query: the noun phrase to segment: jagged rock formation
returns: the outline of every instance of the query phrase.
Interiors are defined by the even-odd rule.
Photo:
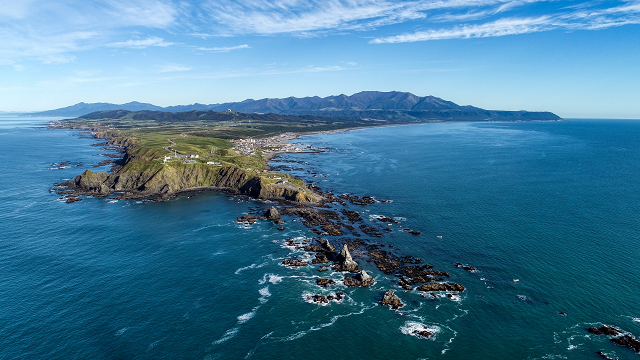
[[[345,244],[342,249],[340,253],[340,260],[341,258],[340,266],[340,270],[342,271],[357,272],[358,270],[358,263],[354,261],[350,253],[346,244]]]
[[[278,211],[275,207],[272,207],[265,211],[265,216],[270,220],[276,220],[280,219],[280,215]]]
[[[361,270],[360,272],[353,277],[345,277],[342,282],[347,286],[356,286],[367,287],[373,285],[374,281],[373,277],[366,272],[365,270]]]
[[[393,309],[397,309],[403,306],[403,304],[397,296],[395,295],[393,290],[388,290],[384,295],[381,301],[381,305],[388,305]]]

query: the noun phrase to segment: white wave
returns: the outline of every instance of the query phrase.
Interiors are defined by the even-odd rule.
[[[117,331],[116,331],[114,335],[116,336],[120,336],[121,335],[129,329],[126,327],[125,327],[121,329]]]
[[[632,318],[632,321],[640,323],[640,318]]]
[[[337,320],[343,317],[348,317],[354,315],[359,315],[363,313],[367,310],[371,309],[375,306],[368,307],[364,307],[359,311],[346,314],[342,315],[334,315],[328,323],[321,324],[317,326],[312,326],[310,329],[297,332],[287,337],[274,340],[277,342],[285,342],[294,340],[300,338],[304,336],[308,333],[312,331],[317,331],[322,329],[326,327],[332,326]]]
[[[268,286],[258,290],[261,296],[267,297],[271,296],[271,294],[269,290],[269,288]]]
[[[234,337],[237,333],[238,333],[239,329],[238,327],[234,327],[234,328],[227,330],[223,336],[219,339],[213,342],[212,345],[218,345],[227,341]]]
[[[517,297],[521,300],[526,301],[527,299],[528,298],[524,295],[517,295]]]
[[[404,325],[400,327],[400,330],[403,334],[413,336],[422,339],[426,339],[435,340],[437,334],[441,332],[441,327],[434,325],[427,325],[423,323],[414,321],[407,321]],[[426,337],[421,335],[417,333],[420,331],[427,331],[433,335]]]
[[[283,277],[271,274],[270,274],[269,278],[269,282],[272,284],[276,284],[281,282],[283,278]]]
[[[256,306],[251,312],[243,314],[237,317],[238,323],[239,324],[243,324],[252,319],[256,314],[256,313],[260,306]]]
[[[258,265],[254,263],[248,266],[240,268],[237,270],[235,272],[236,275],[240,274],[241,272],[246,270],[260,268],[268,264],[264,263],[263,263],[259,265]]]
[[[227,252],[225,251],[217,251],[216,253],[212,254],[212,256],[216,256],[219,255],[224,254]]]

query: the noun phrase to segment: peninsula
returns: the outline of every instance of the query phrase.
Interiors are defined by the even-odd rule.
[[[294,145],[286,141],[303,134],[345,130],[366,127],[450,121],[557,121],[562,119],[550,112],[504,111],[491,111],[469,106],[462,106],[434,97],[418,97],[410,93],[388,92],[363,92],[349,96],[253,100],[222,105],[231,107],[225,111],[197,110],[177,112],[150,110],[131,111],[122,109],[97,111],[73,119],[50,122],[49,127],[82,130],[91,137],[104,140],[101,146],[121,152],[121,158],[114,161],[111,173],[87,171],[70,181],[57,184],[55,190],[70,202],[80,201],[83,196],[103,197],[113,195],[119,198],[149,198],[159,200],[168,199],[181,192],[198,189],[220,189],[257,198],[315,204],[325,201],[327,195],[286,174],[270,171],[267,162],[275,153],[321,151],[309,146]],[[232,107],[254,111],[249,113],[234,111]],[[264,114],[258,110],[270,110]],[[137,109],[143,106],[136,102]]]

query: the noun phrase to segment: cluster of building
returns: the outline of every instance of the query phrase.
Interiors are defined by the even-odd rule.
[[[286,140],[290,140],[296,137],[296,135],[292,133],[283,134],[267,138],[255,139],[251,138],[231,140],[234,143],[233,150],[243,155],[255,155],[259,149],[263,154],[280,153],[302,152],[317,151],[312,145],[300,145],[287,142]]]

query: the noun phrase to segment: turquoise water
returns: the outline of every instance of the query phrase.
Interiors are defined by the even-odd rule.
[[[620,359],[637,359],[638,355],[583,330],[590,326],[610,323],[640,337],[639,234],[640,121],[582,120],[560,123],[487,123],[433,124],[360,130],[337,134],[305,136],[298,141],[333,148],[322,154],[282,155],[273,165],[291,165],[305,169],[292,172],[338,194],[346,192],[394,201],[349,209],[360,211],[367,222],[372,214],[402,218],[400,225],[423,232],[417,237],[395,229],[380,241],[394,245],[400,255],[412,255],[452,274],[451,280],[467,287],[459,301],[426,298],[397,288],[395,279],[378,271],[372,263],[360,262],[377,280],[371,289],[318,289],[314,280],[321,274],[310,267],[291,269],[278,265],[283,259],[304,254],[284,246],[281,239],[312,237],[308,229],[288,219],[284,233],[265,221],[246,228],[233,221],[257,203],[237,203],[222,193],[206,192],[161,203],[91,199],[68,205],[48,190],[54,183],[76,175],[98,163],[105,159],[90,139],[79,139],[75,132],[32,127],[40,120],[0,119],[0,158],[3,170],[0,187],[0,359],[273,359],[378,358],[429,359],[596,359],[595,350]],[[322,306],[304,301],[307,294],[325,294],[344,290],[348,296],[343,302]],[[397,312],[376,304],[385,290],[394,288],[406,306]],[[435,330],[436,336],[428,341],[409,334],[418,323]],[[453,261],[475,266],[479,271],[473,274],[452,266]],[[59,169],[50,165],[66,160],[81,166]],[[321,273],[339,281],[341,273]]]

